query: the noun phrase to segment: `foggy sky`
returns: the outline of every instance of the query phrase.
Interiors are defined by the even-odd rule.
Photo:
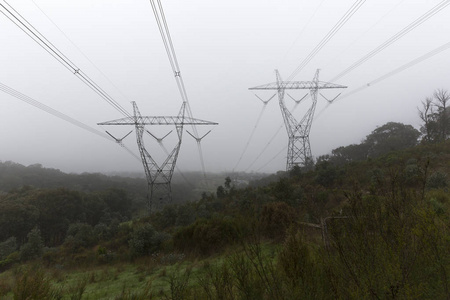
[[[162,1],[194,117],[219,123],[219,126],[198,127],[200,135],[213,130],[201,143],[207,172],[230,171],[235,167],[264,106],[248,88],[275,81],[274,69],[278,69],[283,77],[287,78],[344,14],[355,1],[272,0],[268,1],[216,1],[195,0],[191,1]],[[66,1],[44,0],[9,0],[10,4],[59,49],[131,113],[131,101],[136,101],[143,115],[176,115],[182,103],[149,2],[144,0],[123,1],[89,0]],[[420,102],[439,88],[450,89],[450,49],[402,72],[328,106],[323,98],[319,98],[310,137],[312,151],[315,158],[337,147],[359,142],[376,127],[391,121],[420,126],[417,110]],[[0,91],[0,160],[17,162],[26,165],[35,163],[69,172],[123,171],[142,171],[142,163],[118,145],[63,121]],[[9,86],[77,120],[102,131],[106,130],[120,137],[132,130],[131,126],[98,127],[97,123],[123,117],[7,19],[0,14],[0,82]],[[394,1],[367,1],[298,75],[293,80],[312,80],[316,69],[321,69],[319,80],[328,81],[391,37],[441,1],[434,0]],[[447,7],[374,57],[334,83],[349,86],[343,94],[358,88],[449,41],[450,23],[450,7]],[[284,127],[257,162],[249,169],[250,165],[283,123],[278,101],[275,97],[264,110],[260,122],[236,171],[274,172],[285,169],[287,137]],[[202,170],[195,140],[185,133],[177,165],[181,171]],[[146,142],[151,153],[161,160],[164,155],[159,146],[149,138]],[[134,133],[124,140],[127,147],[138,154]],[[160,138],[174,128],[147,128]],[[74,43],[76,47],[50,22],[34,3],[38,5]],[[174,131],[167,139],[166,147],[170,149],[175,135]],[[298,107],[294,115],[300,119],[306,108]],[[337,91],[325,91],[325,95],[331,99]],[[294,102],[286,98],[287,107],[294,107]],[[292,93],[299,99],[306,91]],[[263,98],[271,95],[262,93]]]

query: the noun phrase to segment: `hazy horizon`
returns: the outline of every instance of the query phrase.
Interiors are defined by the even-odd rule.
[[[278,69],[286,80],[346,13],[356,1],[238,1],[216,2],[196,0],[187,2],[162,2],[194,117],[220,123],[216,126],[197,127],[200,135],[213,131],[201,142],[206,171],[215,173],[237,171],[272,173],[285,169],[287,137],[279,107],[276,97],[263,109],[263,105],[248,88],[275,81],[274,69]],[[7,2],[127,110],[132,113],[131,101],[136,101],[142,114],[152,116],[176,115],[182,104],[149,1],[62,1],[40,0],[12,1]],[[331,106],[320,96],[310,136],[313,157],[330,153],[332,149],[359,142],[377,127],[391,121],[409,124],[418,129],[421,124],[416,107],[437,88],[449,89],[450,61],[446,50],[380,81],[374,81],[411,62],[448,42],[450,8],[446,7],[333,83],[349,86]],[[46,113],[1,91],[0,134],[2,138],[0,160],[29,165],[37,163],[69,173],[96,172],[143,172],[141,161],[116,144]],[[0,33],[2,37],[0,82],[58,111],[102,132],[106,130],[117,137],[123,137],[133,126],[97,126],[98,123],[123,117],[4,16],[0,14]],[[443,1],[384,1],[363,2],[358,9],[293,80],[312,81],[316,69],[321,69],[319,80],[329,81],[401,31]],[[202,171],[196,141],[185,132],[177,164],[181,172]],[[163,160],[165,155],[157,143],[149,137],[146,143],[157,159]],[[139,156],[134,132],[123,141],[135,155]],[[147,127],[156,137],[162,137],[174,127]],[[306,109],[306,105],[297,107],[295,116],[300,119]],[[168,150],[174,142],[175,131],[166,140]],[[324,96],[332,99],[338,91],[325,91]],[[291,94],[299,99],[307,92],[302,90]],[[289,109],[296,104],[289,98],[285,98]],[[259,93],[267,100],[272,94]],[[253,139],[247,141],[254,129]],[[254,126],[260,116],[259,126]]]

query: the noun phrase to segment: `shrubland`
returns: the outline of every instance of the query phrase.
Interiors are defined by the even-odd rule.
[[[244,188],[235,186],[234,178],[226,177],[215,192],[205,192],[196,200],[169,204],[147,216],[137,213],[144,204],[125,189],[73,190],[64,188],[35,188],[27,185],[0,195],[0,297],[5,299],[450,299],[450,196],[447,175],[450,171],[450,143],[436,124],[440,119],[434,114],[433,143],[410,126],[390,122],[374,130],[361,144],[334,149],[330,155],[319,157],[312,168],[280,172],[266,179],[259,179]]]

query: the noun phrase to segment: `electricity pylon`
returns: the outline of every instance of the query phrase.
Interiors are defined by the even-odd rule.
[[[185,116],[186,102],[183,103],[178,116],[142,116],[135,102],[133,101],[133,107],[134,115],[130,117],[99,123],[98,125],[135,125],[137,143],[147,180],[149,192],[148,208],[151,213],[153,201],[156,197],[161,202],[171,201],[171,181],[181,145],[184,125],[217,125],[217,123],[201,120]],[[157,163],[145,146],[144,141],[144,133],[147,132],[160,143],[162,139],[158,139],[148,131],[145,130],[145,125],[174,125],[178,137],[178,141],[171,152],[166,151],[167,157],[162,164]],[[115,140],[120,144],[123,139]]]
[[[279,71],[275,69],[276,77],[276,82],[250,88],[250,90],[276,90],[278,95],[280,107],[289,139],[288,148],[286,170],[289,171],[295,166],[308,166],[312,159],[312,154],[310,145],[309,136],[317,101],[317,97],[320,89],[346,88],[346,86],[325,82],[318,81],[319,74],[319,70],[316,71],[313,81],[282,81]],[[291,111],[286,107],[284,99],[285,94],[285,90],[292,90],[302,89],[308,89],[312,100],[312,104],[299,122],[295,119]],[[299,103],[305,99],[308,94],[299,100],[293,100]],[[321,94],[328,102],[334,101],[340,94],[330,101]]]

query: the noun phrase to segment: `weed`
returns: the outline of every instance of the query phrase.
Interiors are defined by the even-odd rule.
[[[153,295],[151,292],[151,282],[149,282],[141,292],[130,291],[130,289],[127,289],[125,285],[123,287],[121,294],[115,297],[114,299],[117,300],[148,300],[153,299]]]
[[[0,281],[0,297],[5,295],[9,293],[12,289],[11,283],[4,281]]]
[[[86,288],[86,286],[90,279],[89,275],[90,274],[86,275],[77,281],[73,286],[69,288],[69,296],[71,300],[81,300]]]
[[[183,272],[180,267],[181,266],[177,266],[176,270],[174,270],[170,275],[169,273],[167,281],[170,288],[170,297],[164,297],[167,299],[175,300],[182,299],[187,299],[189,281],[192,273],[192,267],[190,266],[186,267]]]
[[[30,268],[26,268],[23,272],[16,277],[16,283],[13,289],[14,300],[37,299],[62,299],[62,289],[57,289],[52,287],[50,282],[50,278],[44,272],[42,268],[38,266],[35,266]]]

